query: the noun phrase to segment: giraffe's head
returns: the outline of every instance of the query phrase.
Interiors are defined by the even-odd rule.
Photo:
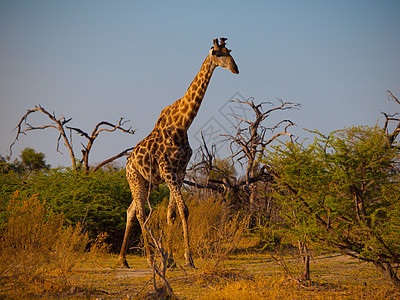
[[[213,42],[214,46],[212,47],[210,51],[210,55],[215,64],[231,71],[232,73],[237,74],[239,73],[239,70],[233,58],[230,54],[231,50],[227,49],[225,46],[225,42],[228,38],[220,38],[220,42],[219,44],[218,39],[214,39]]]

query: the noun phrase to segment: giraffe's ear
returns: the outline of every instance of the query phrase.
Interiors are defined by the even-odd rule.
[[[220,50],[217,50],[219,51],[212,49],[214,48],[211,48],[210,53],[211,55],[219,57],[223,55],[222,54]]]
[[[209,54],[214,56],[217,55],[218,57],[218,51],[215,50],[214,47],[211,47]]]

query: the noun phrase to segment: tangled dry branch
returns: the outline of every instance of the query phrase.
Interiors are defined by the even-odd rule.
[[[49,128],[55,128],[59,133],[56,148],[57,152],[62,153],[60,150],[60,141],[64,140],[64,145],[68,150],[70,155],[72,166],[75,170],[77,160],[74,151],[72,140],[72,133],[75,132],[88,140],[87,145],[81,143],[83,150],[81,150],[82,154],[82,158],[80,161],[84,166],[85,171],[89,172],[89,154],[92,148],[94,142],[101,132],[114,132],[118,130],[124,133],[133,134],[136,132],[130,127],[126,129],[123,126],[130,121],[121,117],[117,125],[106,121],[102,121],[97,124],[90,135],[81,129],[76,127],[66,126],[73,118],[66,119],[62,114],[58,118],[54,111],[52,114],[40,105],[36,105],[33,109],[28,110],[22,117],[18,123],[16,136],[13,142],[10,146],[10,155],[12,155],[12,148],[19,139],[20,135],[22,134],[26,135],[28,131],[41,130]],[[39,126],[35,126],[28,123],[28,117],[35,112],[42,112],[50,121],[50,123]],[[124,150],[118,154],[102,162],[92,170],[94,171],[122,156],[127,155],[134,148],[132,147]]]

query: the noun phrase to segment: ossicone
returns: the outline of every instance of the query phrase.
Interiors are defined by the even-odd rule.
[[[214,46],[212,47],[215,51],[222,50],[220,49],[225,48],[227,38],[223,37],[219,39],[220,41],[220,43],[219,43],[217,38],[216,37],[213,41]]]

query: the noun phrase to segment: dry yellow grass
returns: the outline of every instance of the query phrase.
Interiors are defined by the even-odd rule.
[[[197,269],[184,270],[180,267],[167,271],[167,277],[176,296],[180,299],[345,299],[400,299],[400,292],[392,288],[371,265],[358,262],[352,258],[336,255],[328,255],[317,257],[312,261],[311,282],[300,283],[292,278],[284,275],[281,268],[271,258],[269,254],[247,254],[232,256],[213,269],[210,262],[206,260],[196,260]],[[101,265],[96,266],[93,260],[80,263],[70,275],[69,280],[71,286],[69,290],[45,296],[76,298],[103,299],[148,299],[153,292],[152,275],[145,258],[140,256],[127,256],[132,269],[121,269],[116,267],[117,255],[104,255],[101,260]],[[287,257],[286,261],[294,276],[298,267],[298,261]],[[2,292],[0,297],[6,297],[7,293]]]
[[[54,293],[67,290],[70,284],[69,280],[73,269],[84,255],[84,250],[89,240],[86,234],[82,233],[80,226],[73,227],[71,226],[65,227],[62,216],[54,213],[50,213],[36,195],[25,199],[19,197],[17,191],[11,200],[5,213],[7,221],[0,237],[0,296],[17,297],[32,295],[42,295],[46,293]]]
[[[88,253],[83,253],[83,247],[87,242],[87,237],[78,229],[62,227],[62,217],[51,214],[44,218],[46,212],[43,205],[35,196],[29,199],[19,199],[16,193],[9,210],[9,223],[1,238],[0,250],[0,299],[35,297],[81,299],[156,299],[152,281],[153,277],[145,258],[141,256],[127,256],[131,269],[122,269],[117,266],[117,255],[107,254],[109,247],[104,243],[105,235],[100,235]],[[226,227],[227,233],[217,226],[206,231],[209,235],[208,245],[201,245],[204,251],[198,252],[195,261],[197,269],[183,269],[183,258],[177,257],[177,268],[167,271],[167,278],[176,296],[181,299],[400,299],[400,291],[394,289],[371,264],[362,263],[356,259],[335,254],[313,257],[311,264],[311,281],[301,282],[296,276],[301,273],[301,265],[295,257],[288,255],[283,257],[289,272],[284,272],[281,266],[267,253],[245,253],[245,249],[250,249],[251,240],[247,239],[238,240],[236,236],[241,235],[243,224],[234,218]],[[230,244],[245,245],[239,254],[232,254]],[[215,207],[215,202],[208,202],[203,207]],[[194,236],[194,241],[202,239]]]

